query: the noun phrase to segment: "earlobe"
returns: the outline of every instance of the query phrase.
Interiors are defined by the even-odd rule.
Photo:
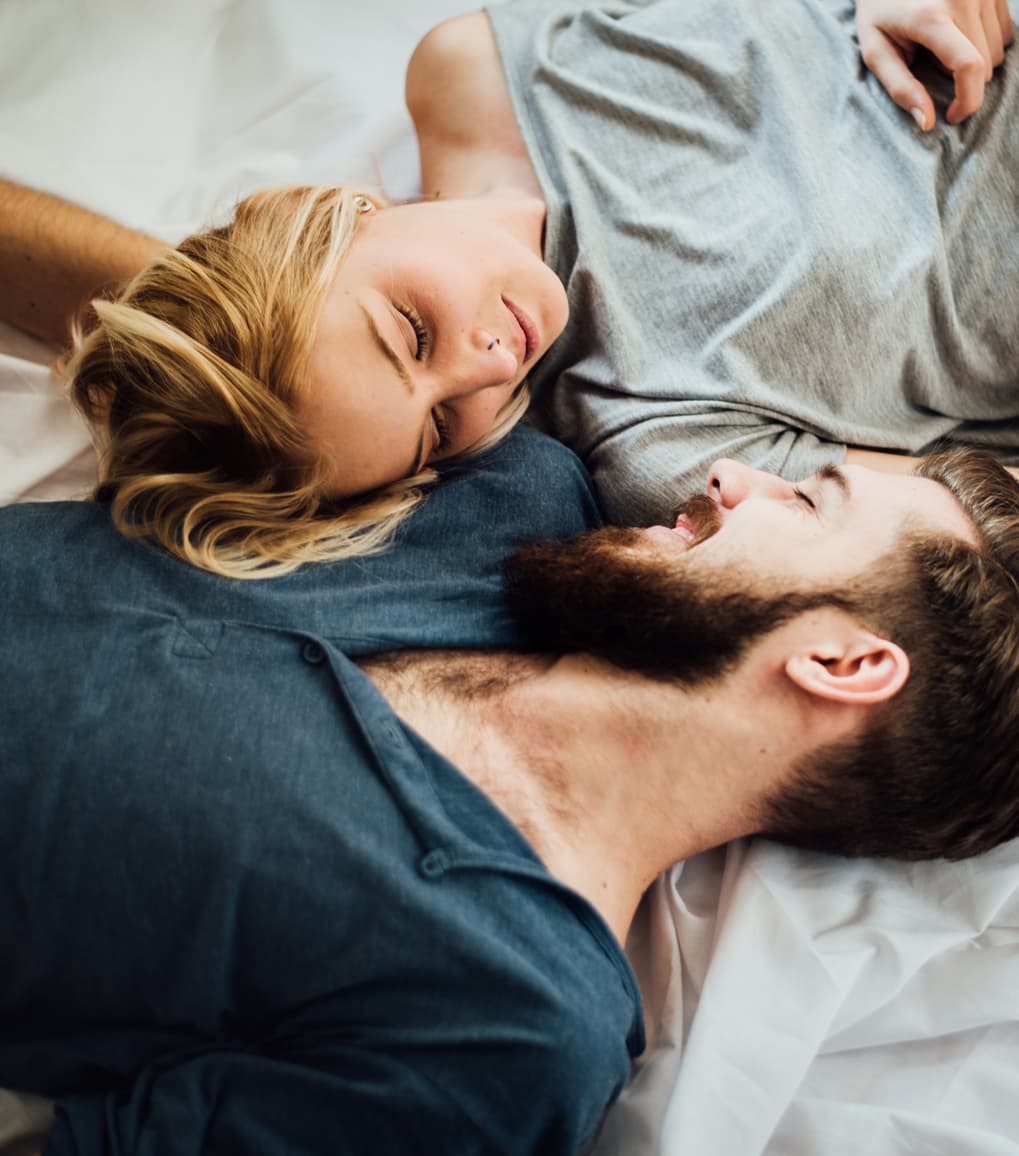
[[[805,692],[828,700],[847,704],[870,705],[887,701],[900,691],[908,679],[910,666],[908,656],[897,644],[870,634],[858,637],[848,646],[814,647],[811,651],[794,654],[786,661],[785,670],[790,680]]]

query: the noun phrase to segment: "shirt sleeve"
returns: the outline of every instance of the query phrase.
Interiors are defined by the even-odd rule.
[[[568,1095],[538,1056],[531,1090],[524,1098],[520,1070],[503,1085],[495,1073],[489,1098],[460,1099],[457,1091],[463,1080],[449,1079],[449,1064],[431,1069],[421,1057],[361,1048],[355,1040],[325,1044],[309,1038],[293,1043],[286,1058],[239,1050],[212,1051],[150,1066],[124,1091],[67,1098],[59,1102],[44,1156],[246,1156],[266,1152],[278,1156],[414,1156],[425,1151],[462,1156],[535,1156],[573,1156],[591,1136],[583,1088],[574,1085]],[[467,1046],[457,1060],[465,1068],[476,1064]]]
[[[588,463],[602,507],[609,522],[638,525],[667,519],[681,502],[703,490],[711,465],[720,458],[729,458],[796,482],[810,476],[826,464],[842,464],[848,448],[844,442],[830,440],[765,415],[719,405],[698,409],[693,403],[675,403],[667,415],[649,413],[604,439],[590,454]]]
[[[206,1151],[221,1156],[249,1156],[253,1153],[272,1153],[276,1156],[317,1156],[325,1151],[340,1156],[396,1156],[430,1150],[472,1155],[491,1151],[483,1134],[442,1091],[411,1068],[349,1049],[333,1053],[329,1068],[242,1052],[213,1052],[145,1070],[126,1092],[74,1097],[59,1102],[44,1156],[195,1156]]]

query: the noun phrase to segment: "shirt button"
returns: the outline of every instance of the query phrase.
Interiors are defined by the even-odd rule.
[[[389,743],[395,743],[399,741],[399,733],[396,726],[391,722],[385,722],[381,728],[382,735]]]
[[[433,850],[425,855],[419,862],[419,869],[426,878],[435,878],[439,876],[447,869],[449,862],[447,854],[441,850]]]
[[[322,647],[317,642],[308,641],[303,645],[301,653],[304,660],[310,664],[317,665],[325,661],[326,655]]]

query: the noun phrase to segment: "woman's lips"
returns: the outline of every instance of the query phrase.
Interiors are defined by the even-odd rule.
[[[519,328],[521,335],[523,347],[523,352],[520,361],[521,365],[529,361],[539,344],[539,337],[537,328],[531,318],[511,300],[503,296],[502,301],[513,317]]]

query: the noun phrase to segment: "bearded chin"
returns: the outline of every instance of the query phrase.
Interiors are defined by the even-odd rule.
[[[517,552],[506,565],[509,604],[533,648],[560,653],[591,653],[627,670],[651,677],[693,685],[719,678],[733,667],[751,643],[803,608],[797,598],[763,597],[751,593],[749,581],[728,571],[724,577],[696,565],[689,554],[667,559],[645,548],[642,531],[609,528],[592,531],[562,543],[542,543]]]

